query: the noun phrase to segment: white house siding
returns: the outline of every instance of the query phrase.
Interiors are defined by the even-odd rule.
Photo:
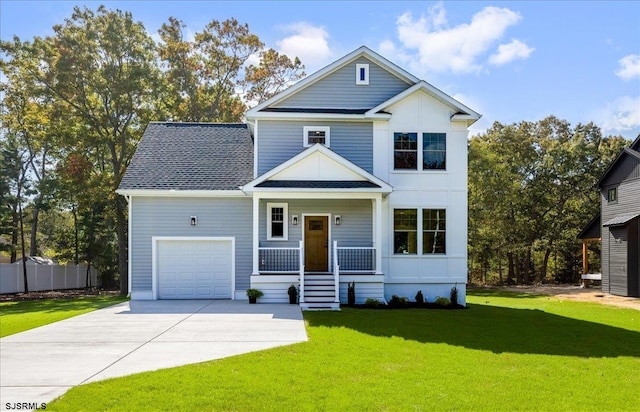
[[[333,108],[356,109],[372,108],[412,86],[366,58],[361,57],[324,78],[299,91],[292,96],[272,106],[275,107],[298,108]],[[369,85],[356,85],[356,64],[369,64]]]
[[[386,110],[393,114],[389,122],[379,121],[374,124],[374,175],[390,183],[395,190],[383,201],[383,245],[382,268],[385,275],[385,296],[388,300],[393,294],[413,298],[419,289],[430,299],[440,296],[449,296],[450,289],[456,284],[459,290],[460,303],[464,303],[467,272],[467,135],[466,124],[449,121],[452,109],[419,90]],[[421,219],[421,209],[447,209],[446,255],[395,255],[393,249],[393,211],[398,208],[418,209],[418,218]],[[446,171],[394,171],[393,158],[393,132],[417,132],[420,140],[422,132],[442,132],[447,134],[446,151]],[[418,232],[419,246],[422,235]]]
[[[259,120],[257,143],[258,153],[258,175],[265,173],[304,150],[303,143],[303,126],[330,126],[330,148],[337,153],[369,172],[373,172],[373,127],[372,122],[334,122],[310,120],[306,121],[291,121]]]
[[[133,196],[131,200],[131,215],[129,221],[132,226],[130,243],[131,247],[131,291],[132,298],[152,299],[152,237],[216,237],[235,238],[235,282],[236,296],[249,287],[249,279],[252,269],[252,202],[250,198],[216,198],[206,197],[180,198],[174,197],[149,197]],[[190,216],[197,216],[197,226],[190,226]]]

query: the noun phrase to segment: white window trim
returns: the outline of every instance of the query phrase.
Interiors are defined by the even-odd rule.
[[[389,242],[389,251],[390,256],[395,258],[399,257],[403,259],[408,259],[417,257],[430,259],[447,258],[452,257],[449,251],[449,237],[446,235],[449,229],[445,229],[445,253],[424,253],[423,248],[423,231],[424,233],[423,218],[424,210],[442,209],[445,210],[446,215],[445,220],[445,227],[449,228],[449,209],[447,205],[421,206],[408,206],[401,204],[389,207],[389,220],[391,227],[391,238]],[[394,236],[395,238],[394,217],[394,211],[398,209],[412,209],[417,211],[416,238],[417,253],[413,254],[405,254],[395,253]]]
[[[356,85],[369,85],[369,64],[356,64]],[[360,73],[361,69],[364,69],[365,73],[364,80],[360,80]]]
[[[330,126],[303,126],[303,147],[310,147],[311,145],[308,140],[308,133],[315,131],[321,131],[325,132],[325,142],[323,146],[330,147]]]
[[[445,134],[445,162],[447,161],[449,153],[448,144],[449,136],[449,132],[445,131],[421,130],[394,130],[390,132],[391,149],[390,164],[390,172],[395,173],[403,174],[410,173],[423,172],[431,174],[435,174],[440,173],[444,174],[449,172],[448,167],[444,169],[425,169],[423,166],[424,156],[423,133],[441,133]],[[396,169],[394,161],[395,149],[395,141],[394,134],[397,133],[417,133],[417,169]]]
[[[288,218],[288,203],[267,203],[267,240],[280,241],[288,241],[288,227],[289,223]],[[283,237],[272,237],[272,208],[283,208]]]

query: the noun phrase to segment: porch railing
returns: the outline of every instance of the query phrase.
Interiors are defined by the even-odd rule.
[[[342,273],[376,272],[376,252],[375,247],[340,247],[336,246],[334,254],[338,263]]]
[[[287,247],[283,248],[269,247],[259,247],[259,269],[260,273],[299,273],[301,265],[303,264],[301,251],[302,245],[298,247]]]

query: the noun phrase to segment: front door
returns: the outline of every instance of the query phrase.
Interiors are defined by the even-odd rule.
[[[304,226],[305,230],[304,236],[305,254],[305,271],[328,271],[328,216],[305,216]]]

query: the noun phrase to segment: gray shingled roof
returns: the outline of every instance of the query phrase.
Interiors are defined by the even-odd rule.
[[[375,188],[380,188],[380,186],[372,182],[366,181],[321,181],[289,180],[268,180],[256,185],[256,187],[271,188],[304,188],[327,189],[351,189],[364,188],[368,189]]]
[[[602,226],[604,227],[613,226],[625,225],[626,224],[630,221],[640,216],[640,213],[635,213],[637,214],[632,214],[618,215],[604,223]]]
[[[182,123],[159,123],[153,122],[148,125],[131,162],[119,186],[119,190],[136,189],[177,190],[236,190],[253,179],[253,143],[246,124]]]

